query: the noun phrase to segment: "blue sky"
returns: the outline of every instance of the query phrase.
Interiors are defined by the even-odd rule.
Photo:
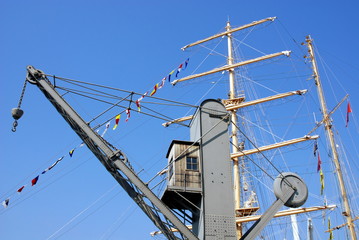
[[[28,84],[22,106],[25,113],[21,120],[16,133],[11,133],[12,121],[10,110],[17,105],[28,65],[32,65],[48,74],[106,85],[140,93],[144,93],[187,58],[191,58],[189,67],[183,76],[193,72],[199,65],[199,71],[210,70],[199,63],[208,55],[197,48],[183,53],[180,48],[187,44],[222,31],[229,18],[233,26],[238,26],[257,20],[274,16],[279,17],[271,29],[263,28],[263,33],[256,33],[254,46],[267,54],[284,50],[298,50],[294,55],[298,60],[305,53],[298,45],[310,33],[329,67],[323,72],[323,76],[336,76],[332,88],[336,90],[337,98],[328,93],[328,108],[333,108],[346,93],[350,94],[353,111],[352,131],[340,129],[354,141],[343,140],[355,146],[358,141],[358,131],[355,124],[355,113],[359,106],[359,98],[356,94],[359,87],[357,78],[359,70],[357,57],[359,53],[357,21],[358,2],[354,1],[307,1],[153,1],[11,1],[1,0],[0,5],[0,31],[1,107],[0,105],[2,155],[0,159],[0,197],[12,196],[9,208],[0,211],[0,239],[150,239],[149,233],[156,229],[117,185],[111,177],[86,148],[78,148],[71,159],[66,152],[82,143],[35,86]],[[163,128],[160,120],[133,113],[129,121],[125,123],[123,118],[117,132],[110,130],[107,134],[108,140],[126,153],[138,172],[142,169],[141,177],[146,180],[166,165],[165,154],[172,138],[188,140],[188,131],[180,127]],[[174,87],[167,85],[157,93],[158,97],[195,104],[212,86],[203,82],[196,85],[185,84]],[[70,98],[75,107],[87,120],[102,111],[104,106],[93,103],[89,104]],[[18,188],[29,181],[64,154],[64,160],[56,168],[41,176],[37,185],[33,187],[27,186],[21,195],[14,194]],[[182,109],[158,107],[158,110],[174,118],[183,116],[192,109]],[[295,90],[287,87],[285,82],[272,87],[278,91]],[[335,119],[342,125],[345,111],[343,106]],[[292,135],[302,136],[310,130],[310,125],[300,133],[293,130]],[[214,67],[225,64],[224,59],[208,63]],[[358,157],[358,152],[348,153],[354,159]],[[353,163],[352,170],[357,173],[358,166]],[[221,98],[225,98],[226,92],[222,90]],[[311,155],[310,150],[303,157]]]

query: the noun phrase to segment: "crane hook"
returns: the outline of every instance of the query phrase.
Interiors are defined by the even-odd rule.
[[[12,132],[16,132],[16,128],[18,124],[16,119],[13,123],[13,125]]]
[[[20,119],[23,114],[23,110],[19,108],[13,108],[12,111],[12,115],[14,119],[12,131],[15,132],[16,132],[16,128],[18,125],[18,124],[17,120]]]

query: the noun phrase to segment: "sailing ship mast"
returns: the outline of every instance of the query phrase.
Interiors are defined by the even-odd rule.
[[[54,89],[44,73],[29,66],[28,71],[28,81],[39,86],[40,90],[44,92],[47,97],[75,130],[80,129],[80,126],[87,126],[78,130],[78,134],[114,177],[151,219],[169,239],[176,239],[174,232],[179,231],[184,239],[198,239],[196,235],[189,230],[194,226],[187,227],[172,212],[167,209],[165,204],[153,194],[151,190],[140,180],[127,163],[127,158],[121,151],[114,148],[97,135]],[[228,224],[233,229],[235,223],[237,232],[230,236],[245,239],[249,231],[242,237],[242,223],[257,220],[265,215],[253,215],[260,207],[245,206],[246,204],[241,205],[241,184],[239,168],[244,166],[244,156],[265,151],[309,140],[317,139],[319,136],[307,136],[265,146],[244,150],[244,144],[239,143],[238,132],[243,132],[238,127],[237,109],[289,96],[306,94],[306,90],[300,90],[279,94],[265,98],[245,102],[244,95],[237,95],[235,84],[235,68],[241,66],[284,55],[288,56],[290,52],[284,51],[240,62],[234,64],[232,40],[232,33],[261,23],[274,20],[276,18],[267,18],[232,30],[228,21],[225,32],[186,46],[183,49],[208,41],[221,36],[227,36],[228,52],[227,65],[201,74],[196,74],[180,79],[175,80],[172,85],[184,81],[222,71],[229,71],[229,88],[228,99],[223,100],[223,105],[217,102],[221,107],[230,112],[231,123],[230,136],[233,145],[230,157],[233,161],[234,191],[234,206],[228,207],[232,220],[232,208],[236,217],[235,222]],[[324,123],[332,150],[333,159],[336,169],[344,206],[343,214],[346,218],[352,240],[357,240],[353,222],[356,218],[352,218],[339,161],[332,130],[332,126],[327,109],[314,55],[311,37],[307,37],[307,43],[313,68],[315,82],[317,86],[323,115],[322,123]],[[333,208],[337,206],[332,205],[298,209],[292,209],[278,212],[280,205],[277,210],[270,211],[271,217],[279,217],[308,212]],[[172,123],[192,119],[192,115],[184,118],[174,120],[163,125],[167,126]],[[228,125],[225,125],[224,138],[227,139],[226,132]],[[294,193],[288,192],[285,197],[289,197]],[[125,175],[128,179],[122,178],[121,173]],[[215,159],[227,159],[226,156]],[[287,201],[278,198],[277,201]],[[145,200],[154,206],[152,208]],[[232,195],[231,188],[230,190],[228,195]],[[264,221],[269,221],[268,216]],[[261,223],[262,227],[266,225]],[[110,161],[114,161],[114,165]]]
[[[246,102],[244,96],[236,96],[235,79],[235,68],[273,58],[285,55],[286,56],[290,56],[290,51],[284,51],[267,55],[236,63],[234,63],[233,55],[232,38],[231,34],[237,31],[263,23],[270,21],[275,21],[275,16],[250,23],[241,27],[231,29],[230,23],[227,21],[226,31],[196,42],[187,45],[182,48],[183,51],[188,48],[214,39],[220,37],[227,36],[228,54],[227,65],[222,67],[216,68],[206,72],[195,74],[173,81],[172,84],[176,85],[177,83],[212,74],[224,71],[228,71],[229,75],[229,85],[230,87],[228,97],[230,98],[222,101],[226,108],[230,112],[231,120],[230,126],[231,132],[230,137],[233,144],[231,158],[233,160],[234,196],[235,209],[234,209],[236,217],[241,218],[253,215],[260,207],[251,207],[241,206],[241,187],[239,167],[239,159],[247,155],[281,147],[300,142],[318,138],[318,136],[305,136],[301,138],[295,139],[258,148],[248,150],[244,150],[243,144],[239,144],[237,133],[238,132],[237,117],[237,109],[244,107],[294,95],[301,95],[307,92],[304,90],[300,90],[268,97],[258,100]],[[176,123],[192,119],[191,115],[162,124],[166,127],[173,123]],[[242,221],[237,221],[236,226],[238,239],[242,237]],[[295,214],[295,212],[291,211],[287,215]]]
[[[335,167],[337,177],[339,185],[341,195],[343,202],[343,210],[342,214],[345,216],[347,223],[351,239],[356,240],[357,239],[350,206],[346,191],[345,183],[344,182],[340,164],[337,150],[333,133],[331,120],[328,116],[328,112],[319,74],[317,64],[314,53],[313,46],[313,41],[311,37],[307,35],[306,40],[309,54],[309,58],[312,64],[313,74],[314,80],[317,87],[318,96],[320,101],[321,110],[323,117],[325,129],[329,143],[331,147],[332,156]]]
[[[233,166],[234,188],[234,198],[236,217],[238,215],[236,210],[240,208],[240,193],[241,195],[240,186],[239,160],[236,156],[233,160]],[[231,132],[232,130],[231,136],[233,145],[232,152],[236,153],[244,149],[239,149],[239,143],[237,133],[237,127],[236,129],[238,117],[237,119],[237,110],[230,110],[231,120]],[[227,35],[228,43],[228,65],[232,65],[234,61],[233,60],[233,54],[232,39],[230,31],[231,27],[229,21],[227,23],[226,29],[228,33]],[[235,92],[235,75],[234,70],[232,67],[229,71],[229,84],[230,88],[229,93],[229,99],[233,101],[236,97]],[[236,225],[237,231],[237,238],[242,237],[242,225],[237,223]],[[245,98],[241,98],[240,102],[243,102]]]

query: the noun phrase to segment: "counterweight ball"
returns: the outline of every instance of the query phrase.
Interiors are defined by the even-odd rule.
[[[20,119],[22,117],[23,113],[24,113],[22,109],[18,108],[13,108],[11,112],[12,113],[12,117],[16,120]]]

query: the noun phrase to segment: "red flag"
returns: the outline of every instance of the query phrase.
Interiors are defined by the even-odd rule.
[[[137,101],[136,99],[136,105],[138,109],[139,113],[141,110],[140,100],[141,102],[146,95],[147,97],[148,91],[142,95]]]
[[[135,101],[138,111],[140,112],[141,111],[141,107],[139,99],[137,101],[136,99],[136,103]]]
[[[23,186],[21,187],[16,191],[19,193],[21,193],[25,186]]]
[[[317,167],[317,171],[318,173],[321,169],[321,167],[322,161],[321,160],[319,150],[318,152],[318,160]]]
[[[130,117],[130,109],[129,108],[127,109],[126,110],[127,117],[125,121],[127,122]]]
[[[179,72],[182,70],[183,64],[180,64],[178,68],[176,73],[176,77],[178,77]]]
[[[349,113],[353,112],[352,111],[351,107],[349,102],[348,101],[347,109],[346,124],[346,128],[348,126],[349,118]]]
[[[37,182],[39,178],[39,176],[35,177],[34,180],[33,178],[31,182],[32,184],[33,187]]]
[[[161,83],[158,87],[158,89],[161,89],[164,85],[167,78],[168,77],[164,77],[161,82]]]

